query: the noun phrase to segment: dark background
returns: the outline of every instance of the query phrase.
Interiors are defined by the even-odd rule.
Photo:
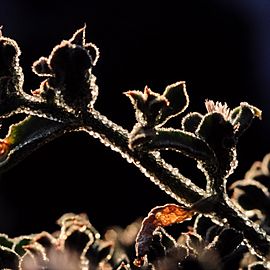
[[[270,1],[262,0],[225,0],[131,1],[80,0],[74,1],[24,1],[0,0],[0,22],[3,26],[3,34],[16,40],[22,51],[21,63],[25,73],[25,90],[36,89],[41,81],[31,71],[31,64],[41,56],[47,56],[52,48],[62,40],[70,38],[76,30],[87,24],[87,40],[93,42],[100,48],[101,58],[94,70],[100,90],[96,108],[113,120],[130,130],[134,123],[134,115],[128,99],[121,93],[130,89],[143,89],[146,84],[155,91],[162,92],[167,85],[180,80],[186,81],[191,102],[188,111],[205,111],[204,102],[206,98],[226,102],[232,107],[236,106],[242,101],[247,101],[263,110],[263,120],[255,122],[239,143],[239,167],[229,181],[241,178],[254,160],[260,160],[269,150],[269,120],[270,54]],[[121,159],[120,155],[107,149],[97,141],[82,133],[66,135],[46,145],[8,172],[3,174],[0,181],[0,231],[13,236],[47,230],[52,231],[56,230],[55,220],[66,212],[87,213],[91,221],[101,232],[109,226],[115,224],[125,226],[138,217],[145,216],[152,207],[173,201],[134,167]],[[179,165],[187,176],[194,174],[194,168],[184,159]]]

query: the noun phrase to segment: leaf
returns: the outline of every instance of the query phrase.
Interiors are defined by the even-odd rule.
[[[22,260],[23,258],[22,264],[25,264],[23,265],[30,263],[29,259],[31,259],[31,263],[33,263],[38,265],[42,268],[40,269],[46,269],[47,264],[49,261],[48,254],[46,254],[46,250],[45,249],[42,245],[37,242],[32,242],[29,244],[24,246],[26,253],[23,255]],[[33,267],[32,264],[31,267]],[[30,256],[27,255],[29,254]]]
[[[263,159],[262,161],[261,168],[262,171],[264,175],[268,175],[269,177],[270,173],[270,154],[266,154]]]
[[[73,44],[81,46],[86,49],[91,57],[93,67],[94,66],[95,66],[99,57],[99,50],[97,46],[95,44],[91,43],[86,43],[85,34],[86,36],[86,23],[83,27],[75,32],[71,39],[69,39],[69,42]]]
[[[101,238],[100,237],[100,235],[98,232],[93,226],[88,219],[87,215],[82,213],[83,214],[66,213],[57,220],[57,225],[61,226],[63,234],[63,238],[66,239],[66,235],[70,235],[72,233],[76,230],[85,231],[90,236],[91,235],[97,239]]]
[[[231,189],[233,190],[232,199],[233,200],[237,202],[243,209],[247,210],[251,210],[258,209],[267,215],[269,214],[270,204],[270,194],[268,190],[264,185],[257,181],[252,179],[243,179],[245,180],[240,180],[233,183],[230,188]]]
[[[32,71],[37,75],[41,77],[50,77],[52,72],[49,65],[48,60],[49,62],[48,58],[44,57],[40,57],[38,60],[33,63],[32,67]]]
[[[14,270],[18,270],[19,268],[19,258],[18,254],[17,254],[12,250],[8,248],[4,247],[0,247],[0,269],[4,269],[6,268]]]
[[[252,263],[248,266],[248,270],[265,270],[269,269],[266,265],[265,267],[265,262],[261,261],[257,262],[257,261]]]
[[[155,131],[141,128],[137,133],[137,135],[133,134],[132,142],[131,142],[133,146],[143,148],[147,150],[161,150],[161,149],[177,151],[187,156],[196,160],[209,161],[215,161],[215,154],[205,141],[197,137],[192,133],[176,129],[168,129],[162,128]]]
[[[229,148],[233,147],[235,143],[234,140],[234,129],[232,124],[224,118],[223,114],[222,114],[218,112],[210,112],[204,116],[196,132],[197,135],[202,138],[215,150],[219,150],[223,148]],[[229,140],[231,140],[230,144]]]
[[[58,249],[58,242],[55,237],[54,237],[49,233],[45,231],[42,232],[37,234],[33,237],[32,236],[32,241],[29,243],[36,243],[39,245],[41,245],[44,250],[45,253],[48,254],[49,254],[50,250],[52,250],[52,248],[57,247]]]
[[[12,76],[16,77],[18,74],[21,78],[21,72],[17,72],[20,70],[15,67],[18,63],[21,52],[18,46],[16,41],[9,38],[3,37],[5,36],[0,35],[0,78],[6,76]]]
[[[214,224],[211,218],[205,216],[201,214],[199,214],[196,218],[195,220],[193,229],[195,233],[199,235],[204,239],[208,240],[209,229],[214,226],[219,226],[215,224]]]
[[[22,88],[24,80],[24,76],[22,70],[19,64],[19,56],[22,54],[15,40],[10,39],[0,35],[0,112],[1,116],[6,115],[12,114],[14,110],[14,106],[17,102],[18,98],[18,93],[21,97],[23,94]]]
[[[144,92],[133,90],[125,92],[124,94],[129,97],[133,106],[135,110],[135,114],[137,122],[144,126],[150,127],[152,128],[160,124],[163,110],[168,106],[168,100],[163,96],[159,94],[154,92],[147,86],[145,86]]]
[[[78,252],[76,253],[81,254],[87,245],[88,242],[91,242],[91,240],[89,237],[89,235],[84,232],[79,231],[79,229],[78,229],[76,230],[75,230],[71,233],[67,235],[66,234],[66,238],[64,242],[64,248],[68,250]]]
[[[82,254],[85,258],[89,260],[92,266],[97,266],[102,262],[106,262],[112,258],[113,252],[114,251],[112,242],[100,240],[96,240],[96,242],[92,245],[87,248],[87,251],[82,253]]]
[[[171,85],[167,86],[163,94],[161,95],[157,93],[152,91],[149,87],[145,86],[144,92],[134,90],[123,93],[130,98],[131,102],[135,109],[136,120],[143,126],[147,126],[148,128],[152,128],[156,126],[161,126],[167,122],[170,118],[175,116],[183,112],[187,107],[189,103],[189,99],[186,91],[185,82],[181,81]]]
[[[84,47],[87,50],[91,57],[92,61],[92,65],[95,66],[100,56],[99,48],[94,44],[90,42],[91,43],[86,43]]]
[[[165,206],[157,207],[153,209],[150,213],[154,214],[155,218],[153,221],[153,225],[165,227],[176,223],[180,223],[187,219],[191,218],[193,216],[194,212],[182,207],[174,204],[166,204]]]
[[[13,249],[19,256],[23,256],[25,254],[26,250],[25,251],[24,246],[29,245],[32,239],[32,237],[30,236],[21,236],[19,237],[14,239],[14,244]]]
[[[2,247],[6,247],[12,249],[13,243],[14,242],[10,239],[9,238],[6,234],[0,234],[0,246]]]
[[[218,251],[219,256],[222,258],[229,255],[235,251],[241,243],[243,240],[243,235],[242,233],[231,228],[227,228],[223,229],[219,236],[215,238],[213,242],[210,245],[211,248],[213,248]]]
[[[268,191],[270,191],[270,155],[269,153],[265,155],[262,161],[255,161],[250,168],[246,173],[244,177],[246,179],[253,179],[264,185],[266,188],[267,186]]]
[[[0,141],[0,170],[3,171],[8,169],[13,166],[32,152],[40,147],[44,144],[53,139],[63,134],[69,130],[71,123],[63,123],[34,116],[28,116],[23,120],[16,124],[11,125],[8,134],[5,138]]]
[[[162,96],[164,96],[168,102],[170,104],[169,105],[163,108],[161,116],[159,121],[159,125],[163,125],[164,124],[171,118],[176,116],[185,111],[189,104],[189,97],[186,90],[186,86],[184,81],[180,81],[166,87],[166,88]]]
[[[189,232],[187,233],[182,233],[182,236],[185,240],[186,245],[190,251],[191,249],[195,254],[199,254],[203,251],[205,250],[205,244],[201,236],[193,232]]]
[[[144,95],[141,91],[133,90],[129,90],[131,91],[124,92],[124,96],[125,95],[130,99],[131,103],[133,106],[135,110],[135,114],[137,122],[142,122],[144,117],[143,113],[145,109],[144,108],[145,99]]]
[[[20,270],[25,270],[34,269],[32,270],[40,269],[40,266],[34,255],[29,251],[28,251],[21,257],[20,264]]]
[[[67,41],[62,41],[62,43],[58,45],[52,50],[51,54],[48,59],[49,59],[49,64],[53,73],[59,81],[57,84],[56,86],[60,86],[61,84],[58,85],[59,82],[63,83],[64,79],[66,84],[68,81],[69,83],[73,80],[84,77],[87,73],[84,73],[92,67],[92,59],[87,50],[82,47],[78,45],[74,45]],[[79,91],[79,89],[75,89],[75,91]],[[61,78],[62,75],[65,78]]]
[[[141,228],[137,236],[135,248],[136,248],[136,254],[137,258],[134,263],[139,267],[143,262],[143,257],[149,252],[149,248],[151,244],[153,238],[153,234],[156,228],[161,227],[165,227],[176,223],[180,223],[186,220],[191,218],[194,214],[194,212],[187,209],[181,206],[174,204],[166,204],[166,205],[153,208],[149,213],[147,217],[143,220]]]
[[[162,233],[159,229],[161,228],[159,227],[155,229],[152,235],[151,244],[150,242],[147,254],[147,260],[148,264],[151,263],[153,263],[160,259],[165,257],[166,255],[166,249],[164,245],[162,243],[162,237],[163,237]],[[144,258],[140,259],[140,257],[139,259],[135,260],[135,265],[140,266],[140,260],[141,260],[142,263]]]
[[[233,125],[235,128],[235,135],[237,138],[241,136],[250,126],[254,118],[257,117],[261,119],[262,114],[261,110],[260,110],[254,106],[251,105],[246,102],[242,102],[239,107],[236,108],[232,111],[231,116],[231,121]]]
[[[181,125],[182,125],[182,129],[189,132],[195,133],[200,123],[203,118],[203,117],[200,113],[194,112],[187,114],[186,116],[182,118]]]
[[[72,37],[69,41],[70,43],[82,46],[86,45],[85,44],[85,35],[86,25],[85,23],[84,27],[83,27],[75,32]]]

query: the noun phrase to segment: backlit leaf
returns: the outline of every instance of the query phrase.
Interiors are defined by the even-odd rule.
[[[183,207],[175,204],[166,204],[166,205],[153,208],[149,213],[147,217],[143,220],[141,228],[137,236],[136,241],[136,252],[137,258],[134,263],[139,267],[143,262],[143,258],[148,252],[153,238],[153,234],[157,227],[165,227],[176,223],[180,223],[186,220],[191,218],[193,216],[194,212]]]

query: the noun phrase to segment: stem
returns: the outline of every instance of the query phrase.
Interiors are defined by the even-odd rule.
[[[227,196],[226,201],[218,201],[216,205],[216,211],[215,216],[224,220],[227,221],[230,226],[243,233],[244,237],[248,241],[249,247],[253,249],[262,259],[269,255],[270,251],[270,239],[266,232],[256,224],[250,220],[241,213],[233,204]]]
[[[122,157],[139,168],[150,180],[156,184],[168,194],[179,202],[187,206],[189,206],[198,201],[207,197],[206,193],[195,185],[188,179],[181,175],[178,170],[174,168],[159,157],[159,153],[157,152],[152,153],[142,152],[135,150],[131,150],[128,146],[128,131],[119,126],[108,119],[97,111],[93,110],[91,112],[84,116],[84,125],[81,129],[87,132],[92,136],[99,139],[105,146],[109,146],[111,149],[120,153]],[[255,225],[252,221],[248,219],[237,210],[230,201],[228,198],[224,200],[217,201],[215,206],[216,212],[210,215],[214,218],[229,223],[229,225],[239,231],[241,231],[251,247],[256,251],[259,256],[265,256],[269,254],[270,250],[270,240],[264,230]]]
[[[211,194],[218,194],[221,198],[225,195],[223,194],[227,194],[226,187],[226,180],[223,178],[217,173],[216,172],[216,176],[209,175],[209,181],[207,181],[207,191]],[[209,182],[209,186],[208,184]]]
[[[1,104],[0,111],[1,118],[5,118],[9,117],[14,114],[25,113],[23,114],[33,115],[45,118],[51,120],[59,122],[63,122],[78,121],[78,117],[75,116],[73,112],[68,112],[66,108],[58,106],[54,104],[49,104],[45,102],[30,96],[31,95],[26,95],[27,98],[23,98],[19,94],[12,96],[7,100],[5,105]]]
[[[158,152],[151,153],[137,150],[131,150],[128,145],[128,131],[108,119],[97,111],[93,109],[89,112],[83,114],[82,119],[67,112],[60,108],[56,112],[49,108],[33,102],[28,102],[28,104],[23,104],[23,113],[29,113],[40,116],[44,115],[44,117],[50,119],[50,114],[58,121],[71,124],[70,131],[75,130],[81,130],[85,131],[95,138],[98,138],[105,146],[109,146],[113,150],[120,153],[122,157],[139,168],[141,172],[145,174],[148,178],[157,185],[169,195],[182,204],[189,206],[207,197],[207,193],[192,183],[191,180],[185,177],[175,168],[161,159]],[[265,256],[270,253],[270,240],[264,231],[243,215],[235,208],[228,198],[215,202],[215,213],[209,213],[214,218],[223,221],[227,221],[229,225],[237,230],[242,232],[250,245],[256,251],[258,255]],[[59,130],[59,133],[51,134],[46,138],[46,142],[55,138],[63,134],[63,130]],[[7,164],[1,164],[1,169],[8,169],[13,161]],[[20,160],[18,151],[14,157],[15,163]],[[38,148],[41,145],[38,145],[31,150]]]
[[[159,186],[164,191],[175,199],[180,203],[189,206],[206,196],[205,192],[191,182],[192,181],[179,173],[178,169],[174,168],[159,157],[159,152],[149,153],[135,150],[131,150],[128,145],[128,131],[119,126],[108,119],[97,111],[93,110],[84,117],[84,127],[82,128],[92,136],[99,139],[104,145],[111,147],[111,149],[120,153],[122,157],[139,168],[150,180]]]

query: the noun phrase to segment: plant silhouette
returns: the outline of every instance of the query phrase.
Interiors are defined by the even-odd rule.
[[[85,215],[69,213],[62,216],[58,221],[60,231],[52,234],[47,232],[13,238],[3,234],[0,238],[0,269],[119,269],[269,269],[270,240],[268,234],[269,230],[269,183],[269,155],[252,167],[243,180],[237,181],[228,187],[227,180],[233,173],[238,164],[237,155],[237,143],[255,118],[261,118],[262,112],[256,107],[242,101],[238,107],[230,109],[226,103],[205,100],[205,112],[190,112],[184,115],[189,106],[189,98],[185,83],[181,81],[168,85],[162,94],[153,91],[147,85],[143,91],[131,90],[124,93],[130,100],[135,112],[136,122],[130,132],[97,111],[95,105],[98,95],[98,88],[93,71],[99,57],[99,51],[95,44],[86,42],[86,25],[68,39],[55,46],[48,57],[42,57],[35,62],[32,67],[33,72],[43,80],[39,88],[28,94],[23,88],[23,72],[19,62],[21,52],[15,40],[0,35],[0,116],[3,123],[15,115],[21,116],[20,120],[10,125],[8,133],[0,142],[0,168],[2,172],[11,168],[31,153],[50,141],[68,132],[82,131],[95,138],[138,168],[142,173],[174,199],[178,203],[155,207],[143,221],[136,221],[125,229],[116,227],[107,231],[102,239]],[[198,187],[193,180],[186,177],[163,157],[163,152],[174,151],[195,161],[205,178],[205,188]],[[183,228],[187,220],[188,224],[176,237],[168,232],[175,224],[183,223]],[[183,116],[178,128],[169,127],[170,119]]]

